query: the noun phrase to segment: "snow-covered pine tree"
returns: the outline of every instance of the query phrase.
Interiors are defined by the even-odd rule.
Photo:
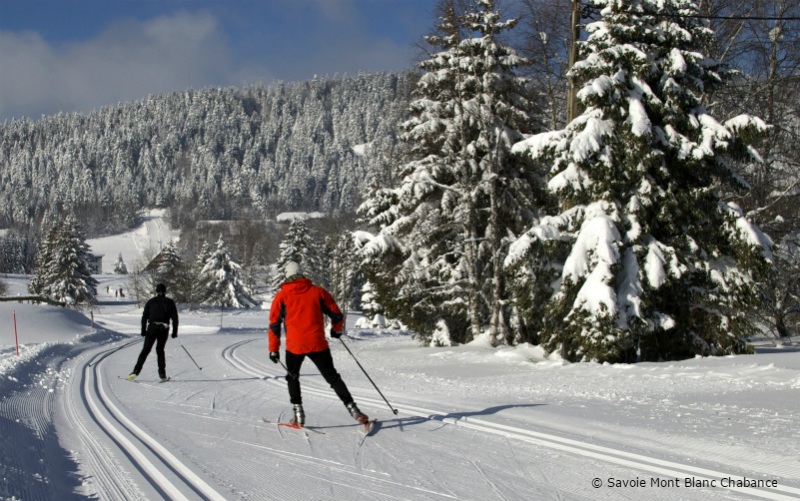
[[[456,13],[451,10],[445,14],[439,27],[440,34],[424,37],[436,53],[419,65],[425,72],[418,81],[410,108],[410,118],[400,126],[402,132],[401,139],[408,149],[411,160],[401,166],[397,177],[402,179],[400,186],[376,189],[358,209],[366,221],[379,230],[375,236],[360,231],[355,237],[363,268],[372,286],[372,293],[390,311],[424,339],[430,336],[436,322],[442,319],[464,338],[467,330],[467,282],[458,266],[463,257],[461,238],[461,225],[454,213],[460,202],[455,169],[453,145],[446,139],[456,136],[458,129],[454,122],[455,72],[454,51],[461,41]]]
[[[722,183],[744,184],[730,167],[729,158],[759,159],[748,143],[767,127],[757,118],[742,115],[721,123],[704,108],[701,97],[723,80],[719,67],[700,52],[712,33],[702,25],[695,3],[689,0],[590,0],[590,4],[600,10],[601,19],[586,26],[591,36],[581,46],[582,59],[571,71],[581,85],[578,98],[586,110],[563,130],[533,136],[515,146],[515,151],[552,167],[548,188],[559,197],[560,213],[538,219],[526,236],[515,243],[510,261],[545,248],[561,272],[542,330],[542,342],[550,351],[560,349],[569,360],[625,361],[679,359],[697,355],[715,355],[748,352],[747,337],[753,332],[748,310],[752,300],[751,285],[770,260],[769,239],[745,219],[738,207],[719,198]]]
[[[393,319],[387,318],[385,308],[379,303],[375,294],[373,294],[373,286],[370,282],[366,282],[360,288],[361,293],[360,302],[365,321],[361,325],[362,328],[384,329],[389,328],[393,328],[397,329],[401,328],[400,323]],[[432,344],[434,347],[436,344]]]
[[[203,241],[197,254],[195,257],[195,261],[190,273],[187,275],[193,275],[193,279],[189,281],[187,289],[189,293],[190,302],[199,303],[203,301],[207,287],[207,282],[209,277],[204,276],[203,271],[212,253],[211,246],[208,241]]]
[[[760,321],[781,343],[790,342],[791,337],[799,333],[800,319],[800,230],[796,230],[786,235],[774,245],[773,251],[776,267],[775,272],[770,274],[760,288],[760,293],[764,306],[760,313]],[[790,271],[781,273],[780,271]]]
[[[159,253],[153,260],[156,264],[154,279],[158,282],[174,283],[176,277],[180,272],[182,265],[182,260],[173,241],[169,242]]]
[[[476,214],[471,223],[475,225],[467,242],[480,242],[477,247],[477,264],[487,270],[472,275],[471,279],[486,283],[471,305],[484,300],[489,317],[488,334],[492,344],[511,342],[514,336],[510,330],[509,294],[503,264],[510,238],[515,238],[525,230],[537,206],[541,204],[542,181],[527,164],[511,153],[512,145],[534,130],[533,103],[526,98],[526,80],[517,76],[514,69],[528,62],[499,40],[503,32],[515,27],[517,20],[502,21],[493,0],[476,0],[474,10],[465,12],[464,23],[467,33],[477,34],[462,43],[468,51],[467,57],[462,57],[461,66],[468,74],[458,90],[463,100],[463,119],[471,130],[462,148],[466,155],[461,159],[460,171],[464,177],[476,176],[464,187],[479,195],[475,201]],[[484,315],[484,308],[471,306],[471,324],[474,337],[479,321]]]
[[[127,266],[124,261],[121,253],[120,252],[117,259],[115,262],[113,272],[116,274],[124,274],[122,275],[128,274]]]
[[[169,291],[176,301],[181,302],[186,302],[190,300],[193,286],[189,271],[181,258],[176,242],[172,241],[167,244],[151,262],[153,267],[150,274],[151,290],[153,290],[158,283],[163,283],[167,285]]]
[[[359,290],[363,281],[363,275],[358,268],[353,239],[351,232],[347,232],[340,235],[332,253],[330,264],[331,285],[329,290],[342,310],[361,309]]]
[[[316,284],[321,285],[324,276],[322,263],[319,250],[320,244],[315,236],[302,218],[295,218],[290,224],[288,231],[280,245],[280,254],[275,264],[276,273],[271,284],[276,291],[285,280],[284,270],[287,263],[293,261],[301,264],[304,275]]]
[[[98,282],[92,277],[88,262],[89,256],[89,248],[81,229],[73,217],[70,216],[60,220],[50,228],[40,250],[35,273],[30,282],[29,289],[32,293],[43,295],[53,300],[70,304],[93,304],[96,300]]]
[[[513,144],[532,131],[531,104],[525,97],[524,81],[516,76],[513,69],[525,61],[499,40],[502,33],[515,25],[516,21],[501,21],[493,0],[474,0],[462,15],[449,3],[436,34],[425,38],[435,52],[419,66],[425,71],[418,83],[410,109],[411,118],[402,124],[402,140],[409,146],[411,160],[400,168],[401,186],[377,190],[358,210],[379,231],[372,244],[362,246],[364,263],[376,295],[392,316],[400,319],[425,339],[432,334],[438,321],[443,319],[454,341],[463,342],[480,334],[487,323],[492,342],[507,341],[506,287],[502,264],[509,235],[520,235],[529,220],[532,194],[538,193],[536,176],[509,152]]]
[[[32,231],[27,231],[9,230],[0,236],[0,273],[28,274],[34,269],[35,261],[35,257],[38,253],[38,245],[35,237]]]
[[[326,235],[322,237],[322,243],[318,255],[320,265],[318,269],[318,277],[319,281],[318,284],[327,290],[331,291],[334,278],[333,275],[333,266],[335,247],[336,244],[330,235]]]
[[[221,236],[216,245],[216,250],[212,252],[205,261],[205,265],[201,271],[204,287],[202,305],[236,308],[249,308],[257,306],[258,302],[252,297],[252,293],[245,285],[240,278],[242,271],[241,267],[226,245]]]
[[[54,259],[53,253],[58,243],[57,239],[58,237],[59,224],[52,223],[47,231],[39,247],[39,250],[35,260],[34,272],[29,282],[28,287],[29,292],[39,295],[43,294],[43,289],[46,283],[44,278],[48,273],[48,266]]]

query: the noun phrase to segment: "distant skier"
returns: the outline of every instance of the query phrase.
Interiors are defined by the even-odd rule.
[[[291,423],[300,426],[305,425],[305,416],[302,404],[301,389],[299,378],[301,366],[306,356],[312,361],[351,414],[358,422],[365,424],[369,421],[368,417],[359,410],[342,378],[335,368],[329,346],[325,336],[323,313],[332,320],[330,335],[334,338],[341,338],[344,321],[344,316],[330,294],[324,288],[313,285],[310,279],[303,276],[301,266],[295,262],[288,262],[285,268],[285,281],[280,287],[271,305],[270,311],[269,340],[270,360],[277,364],[280,360],[281,326],[285,321],[286,343],[286,361],[288,389],[294,413]]]
[[[160,282],[156,287],[156,296],[148,300],[144,308],[142,318],[141,336],[145,337],[144,345],[132,373],[126,379],[132,381],[138,376],[154,344],[156,344],[159,377],[163,381],[167,381],[166,370],[165,347],[168,337],[170,319],[172,323],[172,338],[176,338],[178,329],[178,315],[177,308],[173,300],[165,296],[166,292],[166,286]]]

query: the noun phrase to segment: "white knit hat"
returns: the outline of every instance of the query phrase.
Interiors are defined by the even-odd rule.
[[[291,261],[286,264],[285,269],[285,277],[288,279],[294,276],[298,275],[302,275],[302,268],[300,264],[293,261]]]

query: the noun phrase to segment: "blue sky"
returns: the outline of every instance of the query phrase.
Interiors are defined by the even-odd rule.
[[[150,94],[213,86],[238,86],[250,83],[304,80],[316,75],[355,74],[361,71],[392,71],[413,66],[416,51],[413,45],[434,26],[434,0],[0,0],[0,121],[23,116],[34,118],[59,112],[85,111],[145,97]]]

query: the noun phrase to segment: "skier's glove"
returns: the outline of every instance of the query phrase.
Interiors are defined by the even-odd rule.
[[[330,336],[337,339],[341,337],[342,333],[341,331],[337,331],[332,328],[331,328],[330,332]]]
[[[142,330],[141,332],[141,336],[144,337],[146,336],[146,330]]]
[[[280,355],[279,352],[271,352],[270,351],[269,358],[273,363],[278,363],[280,359]]]
[[[178,337],[178,335],[176,331],[173,331],[172,335],[171,336],[173,339]]]

